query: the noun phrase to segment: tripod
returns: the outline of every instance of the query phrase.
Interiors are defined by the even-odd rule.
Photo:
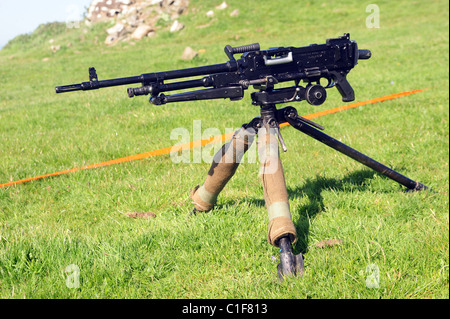
[[[252,93],[252,104],[260,106],[260,117],[256,117],[236,131],[231,140],[227,143],[216,153],[205,181],[201,186],[197,185],[190,193],[194,204],[194,211],[208,211],[212,209],[219,194],[236,171],[243,156],[253,142],[256,135],[258,135],[258,151],[260,162],[260,175],[263,187],[265,203],[268,213],[268,243],[280,248],[280,262],[277,267],[278,277],[300,276],[304,273],[303,254],[293,255],[292,246],[297,240],[296,229],[292,221],[283,169],[279,154],[278,142],[284,151],[288,150],[280,133],[279,124],[286,122],[299,131],[346,155],[412,190],[428,189],[428,187],[401,174],[363,154],[320,131],[323,127],[309,120],[299,116],[295,108],[290,106],[278,110],[276,104],[305,100],[314,105],[322,104],[326,98],[325,89],[319,85],[309,85],[305,88],[298,86],[274,90],[273,87],[260,87],[260,91]]]

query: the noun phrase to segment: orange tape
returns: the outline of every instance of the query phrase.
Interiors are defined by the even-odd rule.
[[[416,90],[397,93],[389,95],[368,100],[349,104],[326,110],[302,116],[307,119],[311,119],[322,116],[330,114],[339,112],[345,110],[362,106],[370,104],[373,104],[402,97],[424,91],[429,89],[420,89]],[[289,125],[289,123],[284,123],[279,126],[281,127]]]
[[[101,167],[152,157],[171,153],[174,149],[174,146],[164,148],[139,154],[129,156],[112,160],[80,167],[43,175],[10,182],[2,184],[0,184],[0,187],[4,187],[18,184],[53,176],[61,175],[82,170],[91,169]],[[304,118],[311,119],[322,116],[365,105],[377,103],[421,92],[428,89],[419,89],[416,90],[398,93],[346,105],[323,111],[310,114],[303,116]],[[231,139],[233,132],[219,136],[215,136],[208,139],[204,139],[179,145],[175,149],[179,151],[207,145],[212,143],[221,142]],[[288,126],[290,123],[282,123],[280,127]]]

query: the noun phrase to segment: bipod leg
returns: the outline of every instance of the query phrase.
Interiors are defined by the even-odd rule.
[[[195,187],[191,192],[191,199],[193,200],[194,208],[190,215],[192,215],[199,211],[205,212],[211,210],[214,206],[218,196],[227,183],[235,173],[245,153],[253,142],[257,132],[257,125],[259,122],[259,117],[254,119],[248,124],[243,125],[240,129],[235,132],[232,138],[228,143],[224,144],[220,150],[215,155],[207,176],[204,183]]]
[[[300,119],[295,108],[291,107],[284,108],[285,120],[296,129],[323,143],[328,146],[342,153],[391,179],[406,187],[410,190],[417,191],[430,188],[419,182],[412,180],[390,168],[378,162],[364,154],[331,137],[307,124]]]

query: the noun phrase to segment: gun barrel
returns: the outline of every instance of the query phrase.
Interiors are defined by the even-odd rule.
[[[57,93],[69,92],[74,91],[81,90],[81,84],[73,84],[71,85],[59,86],[55,87],[56,94]]]
[[[232,72],[237,70],[238,66],[236,61],[229,61],[225,63],[205,66],[184,69],[161,72],[153,73],[147,73],[136,76],[103,80],[93,80],[76,84],[60,86],[55,87],[56,93],[61,93],[82,90],[92,90],[101,88],[139,83],[146,85],[157,82],[172,79],[183,78],[187,77],[204,75],[223,72]]]
[[[97,80],[90,81],[77,84],[73,84],[60,86],[55,87],[56,93],[61,93],[81,90],[85,91],[88,90],[92,90],[107,87],[115,86],[124,85],[142,82],[145,75],[144,74],[140,76],[110,79],[101,81]]]

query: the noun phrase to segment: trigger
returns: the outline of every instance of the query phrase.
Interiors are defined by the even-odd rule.
[[[326,90],[327,88],[331,88],[335,86],[336,84],[332,78],[330,77],[331,78],[326,78],[328,82],[326,86],[325,85]]]

